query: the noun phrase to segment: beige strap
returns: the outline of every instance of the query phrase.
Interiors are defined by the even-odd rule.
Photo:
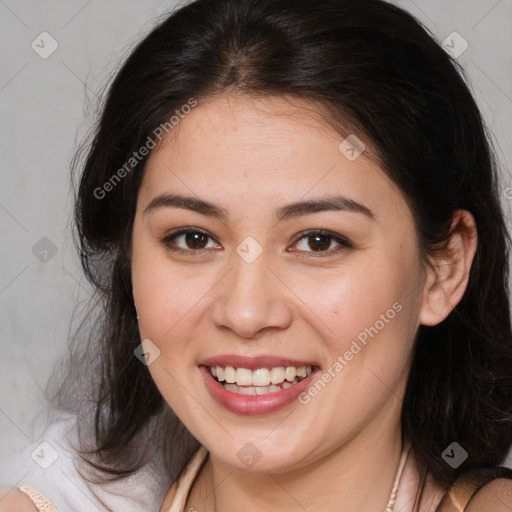
[[[43,512],[59,512],[57,508],[52,504],[50,500],[41,494],[35,489],[27,485],[22,485],[17,489],[28,495],[35,505],[38,511]]]
[[[477,493],[480,489],[493,480],[500,478],[505,478],[512,479],[512,469],[500,466],[490,468],[482,468],[466,472],[459,476],[448,490],[439,504],[435,512],[463,512],[466,508],[470,501]]]
[[[202,466],[206,460],[208,453],[207,449],[201,445],[191,458],[171,485],[165,497],[159,512],[183,512],[185,507],[186,501],[190,492],[193,482]]]

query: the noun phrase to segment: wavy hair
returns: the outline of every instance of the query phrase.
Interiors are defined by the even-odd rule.
[[[167,15],[134,47],[106,90],[92,137],[78,151],[74,161],[76,239],[83,269],[96,292],[92,311],[75,336],[76,344],[67,376],[53,399],[57,407],[79,410],[79,424],[88,425],[93,435],[81,449],[82,457],[101,472],[102,478],[120,479],[142,467],[152,454],[159,453],[170,475],[175,475],[198,444],[164,401],[145,367],[133,354],[140,341],[130,278],[130,245],[136,201],[147,157],[140,159],[105,195],[98,192],[171,115],[193,98],[198,100],[230,93],[264,96],[279,95],[305,99],[323,111],[325,121],[342,133],[342,126],[360,135],[374,147],[381,167],[401,191],[413,214],[421,255],[426,264],[448,242],[451,217],[457,208],[472,212],[478,230],[478,245],[465,294],[447,318],[436,326],[420,326],[415,340],[414,355],[401,413],[402,436],[410,439],[419,458],[440,484],[446,487],[464,470],[501,464],[512,443],[512,343],[508,283],[509,236],[499,202],[498,171],[490,138],[460,65],[445,52],[432,34],[407,12],[382,0],[196,0]],[[470,454],[461,466],[454,469],[444,462],[442,452],[455,440]],[[85,365],[89,378],[77,378]]]

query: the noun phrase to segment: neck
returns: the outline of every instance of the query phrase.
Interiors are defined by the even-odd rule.
[[[442,486],[435,481],[431,473],[426,473],[426,469],[419,461],[413,449],[403,472],[400,488],[395,505],[395,511],[400,512],[435,512],[439,503],[446,491]],[[416,504],[418,508],[414,508]]]
[[[330,449],[313,463],[298,469],[277,473],[235,470],[210,454],[200,473],[187,502],[186,510],[194,508],[203,512],[233,512],[241,510],[252,512],[278,509],[283,512],[295,512],[303,510],[365,510],[373,512],[384,512],[392,490],[402,451],[401,432],[396,423],[397,411],[388,409],[386,418],[380,417],[342,446],[334,450]],[[395,506],[395,510],[406,511]]]

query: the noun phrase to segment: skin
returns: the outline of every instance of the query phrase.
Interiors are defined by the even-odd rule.
[[[37,509],[29,497],[24,493],[14,488],[6,486],[0,486],[0,512],[37,512]]]
[[[222,96],[200,102],[150,155],[139,194],[133,230],[132,257],[133,291],[138,314],[141,339],[149,339],[161,352],[148,368],[162,395],[192,433],[211,453],[192,489],[186,506],[202,511],[319,510],[323,511],[346,510],[383,510],[389,497],[401,452],[400,410],[411,361],[413,343],[419,324],[435,325],[445,318],[463,295],[477,244],[474,219],[467,211],[457,211],[453,218],[454,233],[448,250],[427,266],[421,262],[412,214],[397,186],[380,169],[369,148],[352,162],[337,147],[344,138],[327,125],[314,108],[301,100],[278,97]],[[296,401],[271,415],[241,416],[223,409],[210,397],[197,366],[202,359],[220,354],[268,354],[317,361],[323,372],[347,351],[360,332],[373,325],[397,301],[403,308],[306,406]],[[276,222],[275,210],[289,203],[322,198],[340,193],[372,210],[374,218],[350,211],[324,211]],[[181,194],[206,200],[227,210],[228,217],[222,221],[185,208],[165,207],[144,211],[153,199],[163,193]],[[321,257],[303,233],[323,228],[349,240],[353,247],[335,251],[340,245],[331,237]],[[164,246],[162,239],[184,226],[207,231],[206,247],[200,252],[182,236]],[[264,251],[253,263],[246,263],[235,250],[250,234]],[[248,469],[236,454],[249,441],[263,454],[257,464]],[[402,487],[414,494],[416,473],[412,458]],[[431,501],[440,500],[441,490],[432,481],[428,485]],[[406,512],[405,490],[400,498],[395,510]],[[173,252],[170,247],[183,248],[187,253]]]
[[[512,509],[512,482],[507,479],[498,479],[489,483],[472,498],[469,503],[467,508],[467,512],[510,512]]]
[[[151,339],[161,353],[148,368],[165,399],[210,454],[192,488],[185,507],[200,511],[321,510],[367,510],[383,510],[388,498],[401,451],[399,413],[410,362],[411,348],[418,325],[435,325],[444,319],[464,294],[477,242],[474,220],[470,213],[457,210],[452,221],[453,235],[447,250],[426,266],[420,262],[412,216],[399,190],[377,166],[369,151],[351,163],[336,149],[341,139],[310,106],[297,100],[236,98],[225,96],[201,102],[150,156],[140,193],[134,227],[132,263],[134,290],[142,339]],[[318,361],[323,371],[345,352],[356,335],[373,324],[396,300],[403,306],[401,311],[307,406],[295,402],[278,412],[262,416],[241,417],[222,409],[208,396],[196,365],[202,359],[220,353],[254,354],[269,353]],[[374,221],[354,212],[327,211],[276,223],[273,212],[284,204],[326,196],[336,191],[372,209]],[[168,208],[142,213],[153,198],[163,192],[197,196],[224,207],[230,216],[224,222],[182,209]],[[171,231],[184,226],[202,227],[212,236],[205,254],[178,254],[164,248],[160,240]],[[506,512],[512,509],[512,482],[498,479],[482,488],[467,507],[468,511]],[[305,237],[299,240],[298,233],[323,228],[345,236],[354,246],[323,258],[315,256]],[[405,467],[394,510],[411,512],[419,481],[417,460],[413,451]],[[22,491],[0,486],[0,511],[36,511],[36,507]],[[235,252],[236,247],[248,234],[254,237],[263,249],[262,255],[249,265]],[[444,492],[429,475],[420,512],[434,512]],[[235,454],[249,440],[262,452],[262,459],[249,470]],[[333,239],[328,249],[339,246]],[[187,248],[183,236],[178,244]]]

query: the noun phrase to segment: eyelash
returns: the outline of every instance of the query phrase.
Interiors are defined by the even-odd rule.
[[[316,257],[321,257],[330,256],[345,250],[349,250],[355,247],[345,238],[332,232],[325,230],[310,230],[302,233],[293,244],[294,245],[303,239],[313,235],[320,235],[331,239],[339,244],[337,248],[324,251],[292,251],[294,252],[310,254]],[[162,245],[167,249],[173,252],[182,254],[199,253],[211,250],[209,249],[184,249],[171,245],[171,242],[180,236],[190,234],[201,234],[213,240],[213,238],[205,231],[199,228],[184,228],[168,235],[161,240]],[[300,254],[301,258],[304,255]]]

